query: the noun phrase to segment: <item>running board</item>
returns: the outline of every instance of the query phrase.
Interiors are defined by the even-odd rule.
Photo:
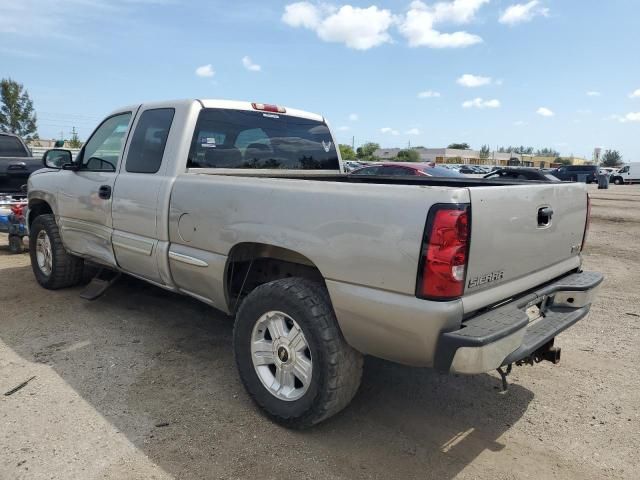
[[[98,298],[112,285],[119,279],[121,274],[112,270],[106,269],[100,269],[96,275],[80,294],[80,297],[86,300],[94,300]]]

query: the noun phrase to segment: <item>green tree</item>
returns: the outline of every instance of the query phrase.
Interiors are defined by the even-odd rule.
[[[339,144],[339,148],[342,160],[353,160],[356,158],[356,154],[351,146],[346,144]]]
[[[399,161],[408,162],[419,162],[420,158],[419,154],[416,150],[412,149],[406,149],[404,150],[400,150],[397,155],[397,157]]]
[[[452,149],[469,150],[470,148],[469,144],[467,143],[451,143],[453,144],[449,144],[447,148]]]
[[[22,137],[26,140],[30,140],[38,138],[37,131],[37,118],[33,107],[33,103],[23,85],[16,82],[9,78],[0,80],[0,131],[13,133]]]
[[[489,158],[490,154],[490,149],[489,145],[482,145],[481,150],[480,148],[479,156],[481,159],[485,159]]]
[[[615,167],[619,166],[623,164],[622,155],[616,150],[606,150],[602,157],[601,165],[607,167]]]
[[[572,164],[570,159],[566,158],[557,157],[554,163],[562,165],[570,165]]]
[[[71,134],[71,138],[68,143],[69,147],[74,149],[82,147],[82,143],[79,139],[78,135],[75,129],[73,126]]]
[[[559,152],[554,149],[550,148],[541,148],[543,149],[539,149],[535,152],[537,156],[550,157],[558,157],[560,156]]]
[[[368,142],[357,148],[356,153],[357,158],[363,160],[375,160],[374,152],[380,148],[379,144],[372,142]]]

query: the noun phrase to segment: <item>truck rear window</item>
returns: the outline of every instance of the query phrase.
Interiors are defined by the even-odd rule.
[[[325,123],[293,116],[256,111],[250,111],[223,109],[204,109],[200,113],[192,141],[188,162],[188,168],[272,169],[339,170],[338,156],[329,129]]]
[[[15,137],[6,135],[0,135],[0,157],[28,157],[28,153],[25,149],[20,140]]]

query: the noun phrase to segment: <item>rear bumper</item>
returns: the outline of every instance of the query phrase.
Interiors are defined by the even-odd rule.
[[[568,275],[545,286],[519,299],[465,320],[461,329],[440,334],[434,361],[435,368],[441,371],[471,374],[486,372],[527,358],[557,335],[587,315],[599,287],[603,280],[603,275],[597,272],[581,272]],[[532,320],[526,310],[537,305],[542,315]]]

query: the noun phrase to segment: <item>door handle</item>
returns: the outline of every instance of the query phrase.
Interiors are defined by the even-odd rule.
[[[548,207],[543,207],[538,209],[538,214],[537,219],[539,227],[545,227],[550,225],[554,212],[551,207],[547,206]]]
[[[112,190],[111,186],[107,185],[101,185],[99,189],[99,197],[103,199],[110,199],[111,197]]]

